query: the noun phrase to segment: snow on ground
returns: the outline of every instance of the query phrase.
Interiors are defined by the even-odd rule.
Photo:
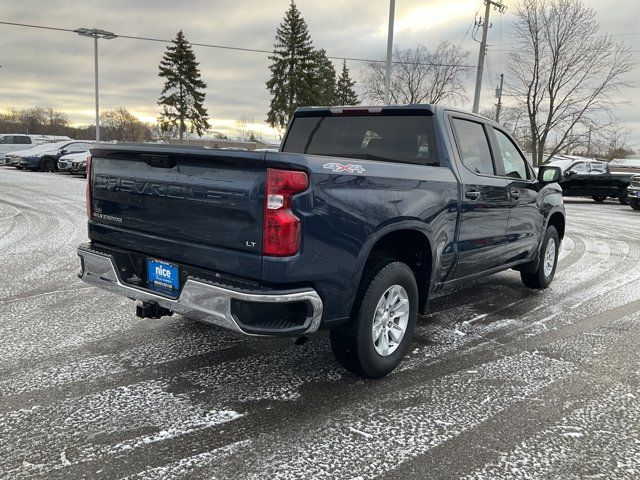
[[[418,320],[415,342],[401,367],[384,380],[370,383],[344,372],[334,361],[325,334],[297,347],[288,339],[249,338],[174,316],[159,320],[136,320],[131,302],[78,282],[75,246],[85,240],[84,181],[64,175],[35,173],[0,168],[0,262],[5,270],[0,287],[0,478],[449,478],[639,478],[640,360],[636,352],[640,339],[640,245],[638,212],[611,202],[599,205],[587,200],[567,200],[568,224],[556,279],[548,290],[541,292],[524,289],[516,272],[504,272],[432,299],[429,314]]]

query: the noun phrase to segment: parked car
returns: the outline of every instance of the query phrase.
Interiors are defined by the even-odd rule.
[[[20,164],[21,158],[39,154],[41,152],[45,152],[51,149],[50,145],[42,144],[34,147],[28,148],[23,150],[19,150],[10,152],[5,155],[5,165],[15,167],[19,169],[24,168]]]
[[[636,175],[631,178],[630,185],[628,188],[628,198],[630,206],[635,210],[640,210],[640,175]]]
[[[62,156],[72,153],[88,152],[93,142],[89,141],[64,141],[50,144],[45,144],[39,147],[20,153],[18,160],[18,166],[22,168],[50,172],[56,170],[58,161]]]
[[[65,171],[71,173],[80,173],[84,174],[86,171],[86,167],[82,167],[82,171],[80,171],[80,163],[86,166],[86,159],[89,154],[88,150],[83,152],[81,152],[64,155],[58,160],[57,167],[58,171]],[[74,163],[76,164],[74,169]]]
[[[71,173],[79,175],[86,177],[86,169],[88,158],[90,154],[86,152],[79,157],[73,160],[71,168]]]
[[[21,134],[2,134],[0,137],[0,157],[3,161],[2,164],[6,163],[5,155],[13,151],[24,150],[36,146],[36,142],[32,136]]]
[[[618,199],[620,203],[624,205],[628,204],[627,189],[634,174],[621,172],[611,172],[608,163],[593,160],[562,158],[554,158],[545,165],[556,166],[562,169],[563,173],[562,179],[559,183],[565,196],[579,196],[590,197],[597,202],[603,202],[609,197]]]
[[[566,222],[558,167],[542,166],[537,179],[512,137],[497,123],[476,115],[436,106],[418,106],[303,108],[296,111],[279,152],[230,151],[141,144],[93,145],[88,166],[88,235],[91,242],[78,247],[83,281],[139,301],[137,315],[143,318],[158,318],[176,313],[250,335],[303,336],[329,328],[332,348],[341,365],[360,375],[376,379],[392,371],[404,357],[411,342],[418,313],[425,313],[431,293],[507,269],[517,269],[526,287],[545,289],[553,279]]]

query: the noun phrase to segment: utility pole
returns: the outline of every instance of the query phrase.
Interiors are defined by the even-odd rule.
[[[504,13],[506,10],[506,6],[502,4],[501,0],[496,1],[492,0],[484,0],[485,4],[485,9],[484,20],[476,21],[476,26],[482,26],[483,30],[482,39],[480,47],[478,64],[477,68],[475,89],[473,107],[473,112],[478,114],[480,98],[485,56],[486,55],[488,27],[490,27],[489,20],[491,5],[500,13]]]
[[[99,109],[99,93],[98,70],[98,38],[107,40],[117,38],[117,35],[112,32],[110,32],[98,29],[90,29],[82,27],[73,31],[79,35],[95,39],[94,40],[94,74],[95,96],[96,133],[96,142],[100,141]]]
[[[495,122],[499,122],[500,115],[501,109],[501,102],[503,87],[504,74],[500,74],[500,84],[498,88],[496,90],[496,98],[498,99],[496,111]]]
[[[386,69],[385,72],[384,97],[384,104],[387,105],[389,104],[389,100],[390,80],[392,69],[393,32],[394,28],[394,22],[395,0],[390,0],[389,21],[387,47]]]

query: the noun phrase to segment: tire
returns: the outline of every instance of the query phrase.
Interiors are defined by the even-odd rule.
[[[557,266],[557,261],[561,243],[555,226],[549,226],[546,231],[540,251],[537,269],[535,272],[521,272],[521,278],[524,284],[528,287],[536,289],[545,289],[550,285],[554,277]],[[551,242],[553,242],[553,247],[550,247]],[[553,264],[550,263],[552,258]]]
[[[412,340],[417,317],[418,303],[418,288],[413,272],[406,264],[390,259],[382,259],[370,265],[365,271],[351,319],[347,323],[331,329],[330,336],[332,350],[339,363],[349,371],[366,378],[374,379],[383,377],[395,369],[404,356]],[[393,309],[385,308],[385,302],[392,302],[390,306],[401,309],[395,317],[388,315],[394,313]],[[374,338],[374,321],[378,326],[379,338]],[[401,333],[402,325],[405,331],[398,340],[393,338]],[[402,299],[406,300],[406,314],[401,302]],[[393,324],[395,327],[387,328]]]
[[[56,163],[53,159],[46,157],[41,160],[39,170],[42,172],[52,172],[56,171]]]
[[[628,201],[629,205],[635,210],[640,210],[640,200],[636,198],[629,198]]]
[[[622,205],[629,205],[629,198],[626,192],[622,192],[618,197],[619,203]]]
[[[600,203],[604,202],[607,198],[606,196],[592,196],[592,199],[596,202]]]

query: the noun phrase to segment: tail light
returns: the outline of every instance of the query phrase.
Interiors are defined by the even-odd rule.
[[[87,182],[86,185],[86,212],[89,219],[91,219],[93,215],[92,203],[91,190],[91,166],[92,156],[90,154],[87,158],[86,169]]]
[[[308,188],[308,179],[306,173],[299,171],[272,169],[267,169],[267,174],[265,199],[263,239],[263,254],[269,256],[293,256],[299,251],[300,243],[300,220],[291,210],[291,200],[294,195],[304,191]]]

